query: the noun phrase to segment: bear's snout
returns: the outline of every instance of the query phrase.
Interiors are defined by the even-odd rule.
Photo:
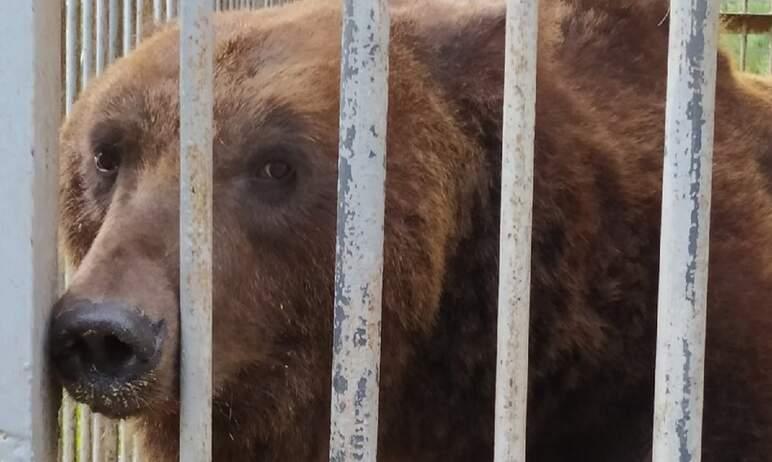
[[[111,416],[123,416],[136,411],[142,399],[138,393],[149,384],[159,363],[166,333],[164,321],[153,322],[137,309],[125,304],[113,302],[96,303],[85,300],[68,301],[64,298],[51,322],[49,343],[50,355],[55,371],[64,385],[75,398],[86,403],[95,411]]]

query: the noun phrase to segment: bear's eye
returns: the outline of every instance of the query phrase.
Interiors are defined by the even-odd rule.
[[[288,179],[293,175],[294,171],[292,167],[288,163],[281,161],[270,161],[263,165],[260,169],[258,174],[259,178],[269,180],[283,180]]]
[[[121,159],[120,154],[115,149],[105,148],[100,148],[94,156],[94,160],[95,166],[98,172],[104,175],[113,175],[119,170]]]

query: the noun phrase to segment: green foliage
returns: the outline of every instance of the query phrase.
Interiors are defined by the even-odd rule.
[[[768,74],[771,68],[770,63],[770,58],[772,51],[769,35],[749,34],[746,39],[745,71],[760,74]],[[762,14],[772,14],[772,0],[722,0],[721,12],[736,13],[744,12]],[[742,34],[726,34],[721,35],[720,45],[731,54],[737,66],[740,66],[743,42]],[[747,10],[744,9],[747,3]]]

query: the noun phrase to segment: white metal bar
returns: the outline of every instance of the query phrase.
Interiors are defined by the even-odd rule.
[[[144,0],[137,0],[135,7],[135,43],[137,47],[141,42],[143,37],[144,7]]]
[[[133,430],[129,424],[123,419],[119,424],[118,430],[119,434],[119,443],[118,462],[131,462],[133,454]]]
[[[387,0],[343,0],[343,14],[340,110],[338,199],[333,346],[330,460],[334,462],[362,461],[375,462],[377,452],[380,352],[381,348],[381,305],[382,289],[386,159],[386,137],[388,94],[389,13]]]
[[[107,42],[107,11],[105,7],[105,0],[96,0],[96,74],[98,75],[102,73],[105,67],[105,63]]]
[[[4,462],[52,461],[57,455],[56,433],[59,392],[51,382],[44,348],[47,319],[56,297],[59,282],[57,245],[58,183],[57,134],[62,112],[61,99],[61,8],[49,0],[27,0],[23,2],[0,1],[0,26],[6,44],[0,50],[0,106],[0,126],[4,135],[0,150],[3,166],[0,170],[0,227],[4,235],[0,242],[0,256],[7,264],[0,266],[0,292],[9,308],[3,310],[3,321],[0,325],[0,409],[0,459]]]
[[[496,377],[494,462],[526,462],[526,438],[531,268],[531,244],[533,189],[533,174],[538,26],[538,0],[507,0],[505,78],[504,90],[501,207],[500,232],[500,273],[498,298],[497,368]]]
[[[127,54],[131,51],[133,43],[132,40],[132,33],[134,28],[132,22],[134,18],[133,11],[133,5],[136,0],[123,0],[123,55]]]
[[[159,23],[163,20],[163,15],[162,0],[153,0],[153,15],[154,23]]]
[[[108,24],[108,44],[109,62],[111,63],[115,61],[119,54],[118,37],[118,15],[119,9],[118,4],[118,0],[109,0],[108,17],[109,17]]]
[[[213,8],[211,0],[185,0],[182,5],[180,40],[180,161],[181,165],[180,190],[180,250],[181,266],[180,276],[181,322],[181,377],[180,456],[184,462],[207,462],[211,460],[212,356],[212,279],[212,161],[213,93],[213,25],[211,19]]]
[[[133,430],[131,439],[132,447],[131,455],[132,457],[131,462],[142,462],[142,454],[140,449],[139,438],[138,434]]]
[[[80,462],[86,462],[90,460],[92,440],[91,433],[91,420],[92,414],[89,408],[84,405],[78,405],[77,427],[79,435],[78,442],[80,443],[77,448],[78,460]]]
[[[111,421],[100,414],[92,414],[92,462],[115,462],[117,455],[117,431],[115,422]]]
[[[167,21],[173,20],[177,13],[176,8],[175,1],[173,0],[166,0],[166,17]]]
[[[92,0],[81,0],[81,52],[81,63],[82,61],[81,71],[82,87],[86,86],[91,76],[92,70],[91,66],[93,57],[93,19]]]
[[[712,0],[670,0],[670,27],[662,204],[657,346],[653,451],[653,461],[658,462],[700,462],[701,452],[705,334],[712,168],[719,3]]]
[[[74,400],[64,391],[61,409],[61,462],[75,462],[75,417],[74,419],[75,404]]]

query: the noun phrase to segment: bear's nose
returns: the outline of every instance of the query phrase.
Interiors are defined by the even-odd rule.
[[[154,368],[158,360],[160,349],[162,323],[155,324],[140,314],[138,310],[116,303],[100,303],[80,302],[60,311],[52,321],[50,328],[50,353],[53,364],[61,378],[65,381],[99,388],[100,384],[118,381],[124,383],[140,377]]]

